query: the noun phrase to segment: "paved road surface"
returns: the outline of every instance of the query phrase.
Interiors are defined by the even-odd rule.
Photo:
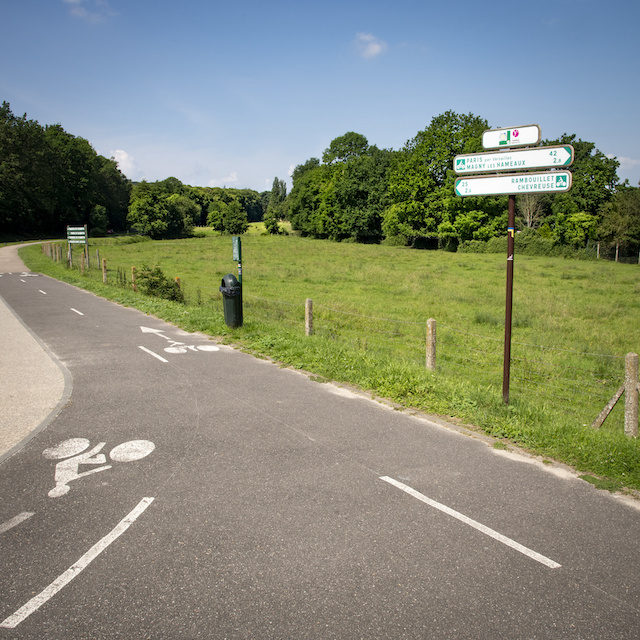
[[[10,309],[6,359],[2,361],[3,408],[7,381],[20,366],[23,344],[15,335],[29,331],[34,344],[46,346],[64,383],[46,402],[59,408],[48,424],[16,447],[0,463],[0,638],[152,638],[156,639],[235,638],[631,639],[640,637],[640,511],[554,467],[547,469],[528,458],[500,453],[481,438],[469,437],[432,421],[398,412],[364,397],[252,357],[46,277],[16,272],[0,276],[0,294]],[[25,410],[43,395],[39,370],[20,385]]]

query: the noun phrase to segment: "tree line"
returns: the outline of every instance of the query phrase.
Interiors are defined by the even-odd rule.
[[[456,176],[452,166],[456,155],[482,152],[482,133],[490,128],[486,120],[478,116],[447,111],[436,118],[398,151],[379,149],[359,133],[349,132],[333,140],[320,158],[311,158],[293,171],[293,187],[286,201],[285,212],[293,227],[304,235],[341,241],[371,242],[455,250],[462,244],[486,242],[495,237],[505,236],[507,223],[507,196],[457,197],[454,190]],[[546,245],[581,249],[596,241],[637,253],[640,248],[640,190],[620,181],[617,174],[619,162],[606,156],[590,142],[565,134],[556,140],[543,140],[542,145],[574,145],[573,188],[567,193],[518,195],[516,202],[520,229],[546,240]]]
[[[294,168],[290,194],[284,180],[275,177],[271,191],[187,186],[173,176],[161,181],[132,183],[120,171],[115,160],[99,156],[87,141],[66,132],[60,125],[41,126],[36,121],[14,116],[5,101],[0,111],[0,232],[5,236],[62,235],[67,224],[88,224],[92,235],[132,230],[156,238],[176,237],[190,233],[194,226],[208,225],[221,233],[244,234],[250,222],[264,221],[267,233],[283,233],[281,222],[288,219],[293,229],[305,236],[341,241],[391,244],[422,248],[467,249],[506,235],[507,196],[456,197],[453,164],[455,155],[482,152],[482,133],[490,127],[483,117],[449,111],[437,116],[399,150],[380,149],[360,133],[349,132],[332,140],[320,159],[313,157]],[[640,190],[617,178],[618,160],[605,156],[593,143],[566,134],[555,140],[544,140],[542,145],[574,145],[573,188],[567,193],[517,195],[517,221],[529,240],[534,237],[550,247],[583,248],[596,241],[631,253],[640,250]]]
[[[42,126],[36,121],[13,115],[9,103],[3,102],[0,108],[0,233],[5,237],[32,237],[42,235],[60,235],[68,225],[88,225],[97,232],[106,233],[108,229],[126,230],[127,217],[131,184],[120,171],[115,160],[98,155],[87,140],[67,133],[60,124]]]
[[[241,234],[246,231],[250,222],[257,222],[263,220],[268,192],[261,194],[251,189],[235,189],[212,187],[194,187],[185,185],[174,176],[161,181],[151,182],[144,181],[133,184],[127,221],[132,230],[156,239],[184,236],[189,234],[195,226],[210,226],[218,231],[233,234]]]

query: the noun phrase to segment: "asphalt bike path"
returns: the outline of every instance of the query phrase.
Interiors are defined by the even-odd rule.
[[[493,450],[484,438],[465,435],[436,422],[390,409],[363,396],[277,366],[43,276],[14,273],[0,277],[0,297],[59,362],[71,381],[71,393],[53,419],[12,451],[0,464],[0,638],[512,638],[638,639],[640,632],[640,511],[584,483],[562,469]]]

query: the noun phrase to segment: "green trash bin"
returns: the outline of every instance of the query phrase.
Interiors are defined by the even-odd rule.
[[[220,288],[223,298],[224,321],[229,328],[236,328],[242,326],[243,322],[242,285],[233,274],[228,274],[223,277]]]

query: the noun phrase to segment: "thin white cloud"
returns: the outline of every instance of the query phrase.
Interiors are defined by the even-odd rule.
[[[617,159],[620,163],[621,167],[628,169],[630,169],[640,165],[640,159],[637,159],[625,157],[617,157]],[[609,155],[608,158],[613,158],[613,155]]]
[[[111,157],[115,159],[121,172],[128,178],[132,180],[139,180],[144,178],[140,168],[134,157],[129,154],[125,151],[120,149],[111,152]]]
[[[356,51],[359,56],[368,59],[374,58],[380,55],[386,51],[388,47],[387,43],[373,35],[373,34],[360,32],[356,35],[355,46]]]
[[[216,178],[212,179],[208,182],[208,186],[213,187],[222,187],[227,186],[231,184],[235,184],[239,182],[238,174],[235,170],[227,176],[223,178],[218,179]]]
[[[118,13],[114,11],[106,0],[62,0],[69,8],[70,14],[73,16],[93,24],[99,23],[116,16]]]

